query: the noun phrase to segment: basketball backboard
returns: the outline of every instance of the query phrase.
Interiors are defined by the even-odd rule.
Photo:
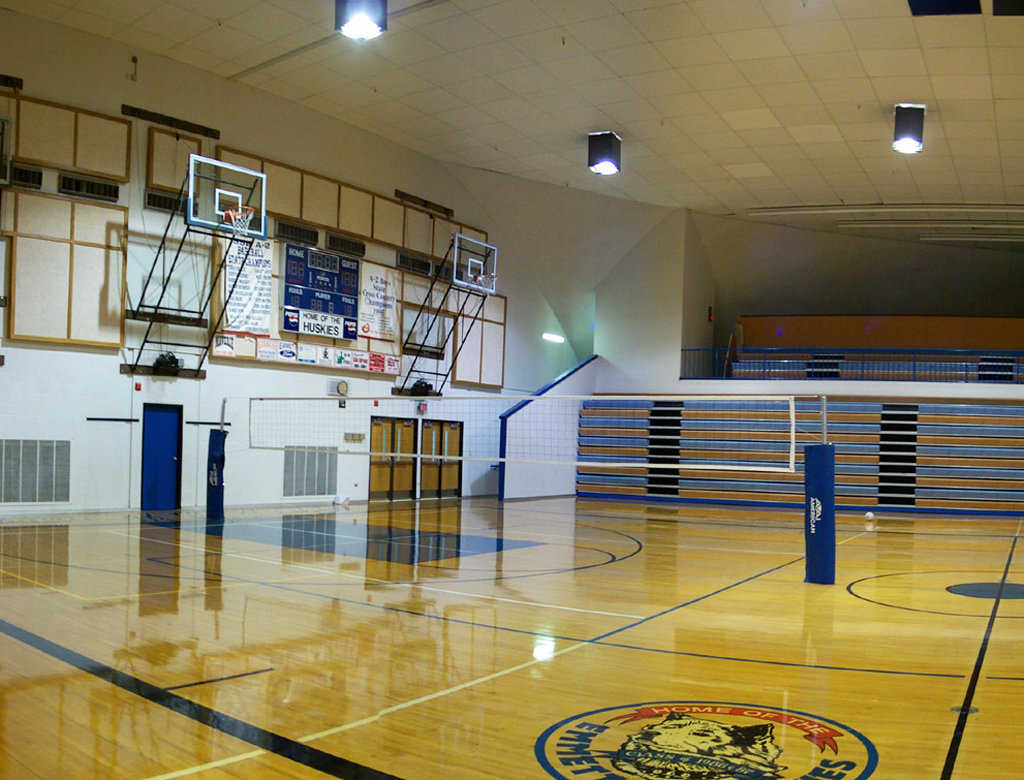
[[[255,210],[248,228],[240,234],[253,238],[266,238],[267,231],[266,208],[266,178],[265,174],[222,161],[193,154],[189,158],[189,164],[186,221],[191,225],[227,233],[235,232],[225,213],[247,205]]]
[[[472,238],[458,232],[454,237],[454,249],[452,265],[453,276],[452,281],[457,286],[488,294],[494,294],[496,290],[497,262],[497,247]]]

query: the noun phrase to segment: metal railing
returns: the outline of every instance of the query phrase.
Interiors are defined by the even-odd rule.
[[[826,348],[799,348],[783,347],[735,349],[729,348],[682,349],[681,379],[814,379],[989,383],[1024,384],[1024,351],[1005,350]]]

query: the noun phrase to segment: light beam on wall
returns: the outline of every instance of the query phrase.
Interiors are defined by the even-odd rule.
[[[336,14],[335,29],[341,32],[345,36],[358,40],[368,40],[379,36],[381,32],[387,29],[387,5],[386,0],[336,0],[335,6]]]
[[[542,333],[542,339],[554,343],[561,344],[565,342],[565,338],[560,335],[547,332]]]

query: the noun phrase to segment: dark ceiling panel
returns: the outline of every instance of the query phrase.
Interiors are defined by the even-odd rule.
[[[1024,15],[1024,0],[994,0],[993,9],[993,15]]]
[[[908,0],[913,16],[933,15],[976,14],[981,14],[980,0]]]

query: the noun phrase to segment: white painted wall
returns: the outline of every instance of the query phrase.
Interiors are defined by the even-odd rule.
[[[607,367],[606,362],[599,357],[554,386],[548,392],[507,418],[506,431],[506,456],[509,460],[505,466],[505,499],[568,495],[575,494],[576,458],[581,400],[562,400],[561,396],[593,395],[598,377]],[[557,463],[545,463],[536,461],[556,461]]]
[[[687,214],[683,210],[671,213],[646,234],[596,286],[595,352],[607,360],[597,384],[598,392],[644,393],[678,380],[683,321],[684,260]]]

